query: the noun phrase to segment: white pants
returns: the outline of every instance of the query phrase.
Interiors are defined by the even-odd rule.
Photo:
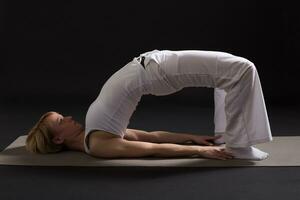
[[[145,86],[145,94],[148,93],[155,95],[167,95],[178,91],[185,87],[207,87],[214,88],[215,113],[214,114],[215,134],[224,134],[224,139],[227,145],[231,147],[245,147],[261,143],[272,141],[272,136],[262,89],[258,73],[256,68],[253,63],[244,58],[227,53],[214,51],[199,51],[195,50],[173,51],[164,50],[141,54],[147,57],[145,58],[147,77],[150,83]]]

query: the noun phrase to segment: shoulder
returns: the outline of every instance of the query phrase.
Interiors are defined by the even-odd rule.
[[[115,134],[105,131],[101,130],[94,130],[96,131],[92,131],[90,134],[90,136],[89,140],[102,140],[114,138],[120,138],[122,137]]]
[[[98,130],[90,133],[89,144],[90,154],[97,157],[102,157],[110,154],[114,149],[118,149],[120,145],[124,140],[122,137],[115,134],[100,130]]]

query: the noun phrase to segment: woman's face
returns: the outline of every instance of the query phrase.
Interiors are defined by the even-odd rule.
[[[52,132],[53,132],[54,136],[54,142],[59,144],[61,143],[66,139],[73,137],[77,135],[83,131],[83,126],[79,123],[72,119],[72,116],[68,116],[64,117],[64,116],[56,112],[52,112],[54,113],[52,114],[47,117],[47,121]]]

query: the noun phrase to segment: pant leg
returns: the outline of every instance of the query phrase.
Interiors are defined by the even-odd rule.
[[[226,131],[224,135],[224,139],[227,145],[233,147],[243,147],[250,146],[255,144],[267,142],[272,141],[271,131],[263,94],[258,73],[254,65],[252,65],[243,75],[237,84],[233,85],[228,92],[225,98],[225,111],[227,122]]]
[[[224,115],[216,117],[219,124],[216,130],[223,130],[226,125],[224,139],[227,145],[233,147],[244,147],[260,143],[272,141],[272,137],[266,108],[258,72],[254,64],[248,60],[244,58],[230,54],[221,52],[203,51],[176,51],[167,53],[177,55],[177,65],[174,67],[174,56],[171,56],[173,61],[168,63],[168,55],[165,56],[165,62],[160,65],[165,74],[165,79],[175,88],[181,89],[183,87],[212,87],[218,89],[215,91],[225,90],[220,98],[224,98],[224,103],[219,99],[220,104],[216,112],[222,113],[222,104],[224,108],[226,124],[224,122]],[[172,63],[172,65],[167,64]]]
[[[227,123],[226,123],[225,104],[226,91],[218,88],[214,88],[214,119],[215,135],[224,134],[226,130]]]
[[[231,147],[245,147],[261,143],[272,141],[272,136],[268,117],[261,85],[257,69],[253,63],[246,59],[239,57],[232,60],[238,59],[238,62],[234,61],[232,65],[240,66],[240,69],[244,69],[240,75],[234,76],[232,80],[236,80],[229,84],[224,83],[228,77],[223,78],[222,72],[217,74],[216,91],[220,94],[219,89],[224,89],[220,96],[215,96],[215,98],[221,97],[215,101],[217,101],[217,112],[222,116],[218,116],[217,120],[219,127],[215,127],[223,129],[225,124],[226,128],[224,138],[226,144]],[[222,70],[222,65],[227,65],[228,60],[227,56],[218,58],[218,69]],[[225,112],[226,120],[223,121],[224,114],[223,109]],[[221,107],[224,106],[224,109]]]

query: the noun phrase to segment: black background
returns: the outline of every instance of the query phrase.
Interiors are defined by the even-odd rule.
[[[190,49],[223,51],[244,57],[254,62],[259,73],[265,98],[266,105],[299,106],[298,71],[299,67],[298,60],[299,55],[300,37],[299,13],[296,6],[288,1],[255,1],[251,0],[237,1],[209,0],[211,1],[147,1],[139,2],[117,1],[60,1],[56,3],[52,1],[5,1],[0,4],[2,41],[1,45],[3,50],[1,62],[1,102],[16,104],[59,102],[78,102],[87,105],[96,98],[102,86],[109,77],[133,58],[141,53],[155,49],[162,49],[176,50]],[[184,103],[212,104],[213,96],[212,89],[200,88],[186,88],[178,93],[162,97],[145,96],[145,100],[154,99]]]
[[[228,1],[223,0],[193,1],[181,0],[139,1],[134,3],[130,1],[12,1],[0,1],[0,47],[3,51],[0,55],[0,150],[4,149],[18,137],[25,134],[46,111],[53,110],[72,115],[83,124],[87,107],[97,96],[106,80],[135,56],[143,52],[155,49],[167,49],[174,50],[191,49],[224,51],[245,57],[254,62],[259,73],[270,120],[273,136],[299,136],[299,81],[300,16],[299,7],[289,1],[262,1],[256,0]],[[119,199],[121,194],[123,199],[258,199],[296,199],[300,196],[299,192],[300,178],[299,167],[278,166],[274,167],[210,168],[168,168],[114,167],[100,168],[72,167],[0,166],[0,199],[54,199]],[[168,96],[155,96],[147,95],[142,98],[143,109],[138,109],[131,121],[130,127],[149,131],[162,130],[208,135],[213,135],[213,90],[206,88],[186,88],[179,92]]]

